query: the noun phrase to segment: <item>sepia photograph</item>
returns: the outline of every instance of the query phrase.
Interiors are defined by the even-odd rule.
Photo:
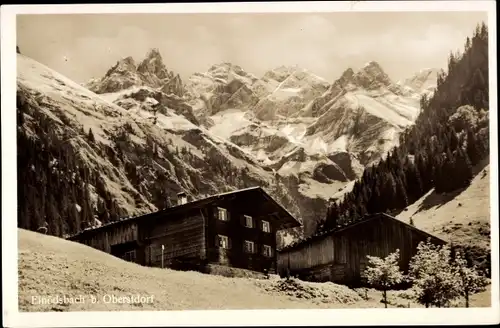
[[[287,325],[318,317],[317,325],[403,323],[495,322],[499,321],[496,18],[494,1],[347,1],[343,2],[245,3],[25,6],[2,6],[2,214],[3,282],[4,326],[141,325],[170,322],[182,324]],[[369,308],[374,314],[359,318]],[[236,312],[223,310],[275,310]]]

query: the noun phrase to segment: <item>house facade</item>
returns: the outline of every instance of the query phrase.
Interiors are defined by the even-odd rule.
[[[279,251],[278,256],[278,273],[283,276],[289,274],[298,277],[303,280],[318,281],[329,281],[354,286],[358,286],[362,284],[361,276],[367,265],[367,255],[375,256],[383,258],[399,249],[400,253],[399,263],[401,270],[407,272],[411,258],[416,254],[418,244],[429,239],[433,244],[444,245],[445,241],[416,228],[384,213],[380,213],[368,216],[359,221],[304,240]]]
[[[272,272],[277,270],[276,234],[280,230],[300,226],[300,222],[275,201],[261,187],[254,187],[213,196],[189,202],[185,194],[179,194],[178,205],[157,212],[112,223],[98,228],[86,230],[69,238],[126,260],[146,266],[186,269],[200,269],[209,264],[215,264],[261,272]]]

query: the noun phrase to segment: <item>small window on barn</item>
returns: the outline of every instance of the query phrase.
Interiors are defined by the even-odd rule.
[[[270,225],[271,224],[267,221],[262,221],[262,229],[263,231],[268,233],[271,232]]]
[[[229,219],[228,214],[226,209],[218,207],[218,219],[224,221],[229,221]]]
[[[248,253],[254,253],[255,251],[255,245],[253,241],[249,241],[245,240],[245,252]]]
[[[230,241],[229,237],[222,235],[217,235],[217,246],[221,248],[228,249],[230,248]]]
[[[245,227],[249,228],[253,228],[253,218],[251,216],[245,215],[244,216]]]
[[[125,252],[123,258],[123,259],[130,262],[135,262],[136,260],[136,250],[131,250],[133,251]]]
[[[267,257],[272,257],[272,247],[268,245],[263,245],[263,255]]]

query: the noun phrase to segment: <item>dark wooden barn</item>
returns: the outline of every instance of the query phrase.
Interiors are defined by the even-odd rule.
[[[209,264],[216,264],[262,272],[276,272],[277,261],[276,244],[276,231],[300,226],[300,222],[274,200],[260,186],[246,189],[225,193],[194,201],[189,202],[185,194],[179,194],[178,205],[153,213],[115,222],[97,228],[86,230],[68,239],[82,243],[124,259],[146,266],[194,269],[202,268]]]
[[[283,249],[278,252],[278,270],[281,275],[290,274],[304,280],[319,281],[331,281],[353,286],[362,284],[361,275],[367,264],[367,255],[385,257],[398,249],[400,250],[400,269],[407,272],[411,258],[416,254],[418,244],[430,238],[432,243],[440,245],[445,244],[445,241],[416,228],[386,214],[380,213],[368,216],[359,221],[307,239]]]

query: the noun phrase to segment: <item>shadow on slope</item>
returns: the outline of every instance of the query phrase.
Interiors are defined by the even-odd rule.
[[[433,208],[437,209],[441,207],[447,203],[453,200],[459,196],[468,189],[470,185],[469,186],[447,193],[437,193],[434,189],[426,195],[415,214]],[[482,170],[489,164],[489,158],[483,160],[475,166],[473,168],[473,179],[475,179],[477,175],[481,173],[480,179],[484,179],[487,175],[487,171]]]

